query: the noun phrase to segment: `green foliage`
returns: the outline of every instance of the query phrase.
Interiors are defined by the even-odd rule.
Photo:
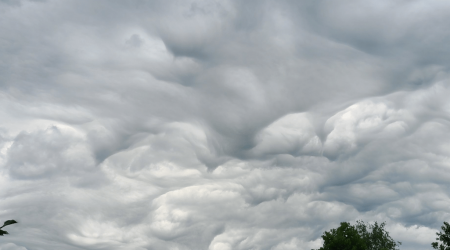
[[[17,223],[17,221],[13,220],[7,220],[7,222],[6,220],[1,228],[0,226],[0,232],[0,236],[2,236],[6,234],[8,234],[8,232],[3,230],[1,230],[3,227],[13,224]]]
[[[341,222],[340,226],[336,229],[332,229],[328,232],[324,232],[322,236],[324,241],[324,245],[318,250],[332,250],[336,249],[343,250],[363,250],[367,248],[364,241],[358,233],[355,227],[350,225],[350,223],[346,222]]]
[[[18,222],[14,220],[8,220],[6,221],[5,221],[3,226],[1,227],[0,228],[0,229],[8,225],[14,224]]]
[[[324,246],[317,250],[398,250],[397,246],[401,245],[401,242],[395,242],[384,229],[385,223],[378,224],[376,221],[373,225],[365,223],[361,221],[357,221],[357,224],[353,226],[346,222],[341,222],[340,226],[336,229],[332,229],[328,232],[324,232],[322,236],[324,243]]]
[[[443,250],[450,250],[450,225],[448,222],[444,222],[444,225],[440,228],[444,231],[443,232],[439,232],[435,234],[439,237],[435,239],[441,241],[441,243],[440,246],[438,242],[435,242],[431,243],[431,244],[434,249]]]
[[[357,223],[355,226],[359,234],[363,239],[366,244],[367,250],[397,250],[397,247],[401,245],[401,242],[397,241],[397,242],[392,239],[387,231],[385,231],[385,222],[378,224],[376,221],[373,225],[367,224],[361,221],[357,221]]]

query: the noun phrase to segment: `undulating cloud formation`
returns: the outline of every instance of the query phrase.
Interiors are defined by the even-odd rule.
[[[9,234],[0,238],[0,250],[120,250],[305,250],[321,247],[321,232],[338,226],[341,221],[387,221],[387,230],[395,240],[403,242],[401,249],[429,249],[442,222],[450,219],[450,2],[438,0],[393,0],[345,1],[321,0],[290,1],[190,0],[156,1],[0,0],[0,220],[15,219],[20,223],[7,227]]]

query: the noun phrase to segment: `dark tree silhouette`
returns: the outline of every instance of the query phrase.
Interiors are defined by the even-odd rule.
[[[346,222],[341,222],[339,227],[336,229],[332,229],[328,232],[324,232],[322,236],[324,241],[324,245],[318,250],[366,250],[366,245],[364,241],[360,235],[355,227],[350,225],[350,223]]]
[[[353,226],[346,222],[341,222],[340,226],[336,229],[332,229],[328,232],[326,231],[322,236],[324,242],[323,247],[317,250],[398,250],[397,246],[401,245],[401,242],[396,242],[390,237],[388,232],[384,230],[385,223],[378,224],[376,221],[373,225],[365,223],[361,221],[357,221],[357,224]]]
[[[8,232],[1,229],[4,227],[12,224],[14,224],[18,222],[14,220],[7,220],[7,222],[6,220],[1,228],[0,226],[0,236],[2,236],[6,234],[8,234]]]
[[[385,222],[379,224],[376,222],[373,224],[367,224],[362,221],[357,221],[357,224],[355,226],[359,234],[366,244],[367,250],[397,250],[401,244],[398,240],[397,242],[392,239],[389,234],[385,229]]]
[[[431,243],[431,244],[434,249],[443,250],[450,250],[450,225],[448,222],[444,222],[444,225],[440,227],[444,231],[442,232],[438,232],[435,234],[439,237],[435,239],[441,241],[441,245],[437,242],[435,242]]]

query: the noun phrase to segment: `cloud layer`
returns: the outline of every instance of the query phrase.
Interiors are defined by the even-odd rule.
[[[340,221],[386,221],[388,230],[394,239],[403,242],[402,249],[414,250],[429,247],[443,221],[449,220],[450,146],[450,54],[449,41],[450,3],[442,1],[247,1],[34,1],[7,0],[0,3],[0,218],[20,221],[8,228],[10,235],[0,238],[0,250],[49,249],[203,249],[214,250],[265,249],[281,250],[319,248],[322,231],[338,226]]]

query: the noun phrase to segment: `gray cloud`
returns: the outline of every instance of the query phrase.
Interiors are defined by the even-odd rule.
[[[449,80],[448,32],[446,27],[450,6],[442,1],[302,1],[95,1],[0,1],[0,206],[4,219],[17,219],[20,223],[9,228],[10,235],[0,238],[0,249],[308,249],[320,247],[320,234],[344,221],[386,221],[393,238],[403,242],[402,249],[422,249],[429,246],[443,221],[448,220],[448,180]]]

